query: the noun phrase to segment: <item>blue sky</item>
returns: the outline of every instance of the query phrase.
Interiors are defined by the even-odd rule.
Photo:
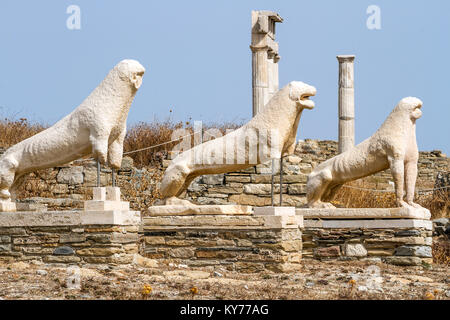
[[[171,113],[174,120],[199,120],[213,122],[249,120],[251,116],[250,10],[270,10],[278,12],[285,20],[277,26],[277,37],[280,47],[280,87],[293,80],[303,81],[317,87],[316,108],[303,114],[297,139],[337,139],[337,100],[338,54],[355,54],[355,89],[356,143],[360,142],[375,132],[399,100],[407,96],[416,96],[424,102],[422,118],[417,122],[417,137],[420,150],[440,149],[449,154],[450,82],[450,1],[443,0],[415,1],[348,0],[334,1],[208,1],[204,0],[178,1],[116,1],[112,0],[66,1],[45,1],[1,0],[0,5],[0,74],[0,115],[21,117],[52,124],[73,110],[100,82],[115,64],[125,58],[138,59],[147,69],[143,83],[130,110],[128,124],[156,119],[165,120]],[[73,4],[81,8],[81,30],[70,30],[66,27],[67,7]],[[366,26],[368,5],[378,5],[381,10],[381,30],[369,30]]]

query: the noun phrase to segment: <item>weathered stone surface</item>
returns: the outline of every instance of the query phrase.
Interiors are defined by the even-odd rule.
[[[432,258],[432,250],[430,246],[400,246],[395,249],[395,255],[398,256],[412,256],[428,258]]]
[[[292,195],[305,194],[306,194],[306,186],[303,184],[290,184],[288,188],[288,193]]]
[[[302,215],[306,218],[335,219],[408,219],[419,219],[426,220],[430,218],[430,213],[427,209],[405,208],[331,208],[333,209],[325,208],[297,208],[297,214]]]
[[[305,219],[305,227],[317,228],[332,229],[339,229],[343,228],[360,229],[360,228],[367,229],[383,229],[396,228],[400,229],[423,228],[427,230],[432,230],[432,225],[431,221],[426,220],[410,219],[387,219],[383,220],[379,219],[375,220],[370,220],[360,219],[356,220],[350,219],[333,220],[329,220],[323,219],[324,220]]]
[[[367,251],[363,245],[361,244],[345,244],[344,247],[344,253],[346,256],[355,257],[362,257],[367,256]]]
[[[81,261],[81,258],[76,256],[45,256],[43,259],[44,262],[49,263],[76,263]]]
[[[81,249],[76,251],[77,255],[84,256],[109,256],[118,253],[122,252],[122,249],[115,247],[108,247],[106,248],[91,248]]]
[[[67,246],[62,246],[54,249],[53,254],[54,255],[60,256],[73,255],[75,252],[71,247]]]
[[[148,208],[149,214],[153,216],[186,215],[250,215],[252,212],[252,206],[232,205],[194,205],[190,206],[182,205],[164,205],[162,206],[153,206]]]
[[[340,255],[340,247],[338,246],[333,246],[329,247],[317,248],[313,250],[314,256],[318,258],[324,258],[339,257]]]
[[[83,175],[83,170],[84,170],[82,166],[72,166],[74,167],[63,168],[60,170],[57,176],[57,182],[61,184],[68,184],[73,185],[78,184],[82,184],[84,176]]]
[[[403,266],[418,266],[422,265],[422,259],[418,257],[405,257],[395,256],[392,256],[384,258],[386,262],[391,264]]]
[[[224,181],[224,174],[216,174],[214,175],[208,175],[202,176],[202,179],[203,183],[210,185],[222,185]]]
[[[11,251],[12,247],[11,248],[11,244],[0,244],[0,253],[3,252]]]
[[[250,175],[227,175],[225,179],[226,183],[250,183],[251,181]]]
[[[86,241],[86,235],[78,233],[73,233],[69,234],[62,234],[59,239],[59,242],[62,243],[67,243],[82,242]]]

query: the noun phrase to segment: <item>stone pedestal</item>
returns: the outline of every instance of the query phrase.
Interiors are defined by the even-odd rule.
[[[140,222],[140,212],[122,212],[118,211],[100,212],[66,211],[32,212],[18,212],[0,214],[0,260],[7,261],[17,261],[36,260],[48,263],[91,264],[126,264],[131,263],[138,252],[138,234]]]
[[[125,211],[129,211],[129,202],[121,201],[121,193],[119,187],[93,187],[93,200],[85,201],[84,206],[84,211],[109,211],[114,210]]]
[[[295,209],[290,207],[290,212],[282,212],[277,208],[255,208],[255,214],[247,213],[248,208],[237,210],[235,215],[231,210],[246,206],[231,206],[227,209],[223,206],[197,206],[207,208],[188,213],[179,208],[181,212],[174,208],[171,214],[166,210],[150,208],[153,216],[143,218],[142,230],[144,237],[143,255],[169,263],[174,262],[194,266],[219,265],[231,270],[237,270],[243,272],[254,272],[268,270],[282,272],[300,269],[300,265],[302,245],[301,236],[302,218],[295,215]]]
[[[94,188],[94,200],[85,202],[85,211],[29,211],[3,212],[0,216],[0,260],[10,261],[31,260],[37,260],[49,263],[65,263],[88,264],[94,263],[109,264],[124,264],[131,263],[138,252],[139,237],[138,233],[141,222],[140,212],[130,211],[128,203],[120,201],[120,188],[106,187],[108,188]]]
[[[432,264],[432,224],[429,211],[425,209],[387,208],[378,208],[372,209],[364,208],[362,209],[296,209],[296,214],[304,216],[303,243],[303,254],[304,258],[349,260],[358,259],[371,259],[375,258],[387,263],[406,266],[428,264]]]

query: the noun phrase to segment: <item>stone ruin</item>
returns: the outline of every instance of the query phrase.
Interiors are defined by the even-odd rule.
[[[181,263],[193,266],[221,265],[229,269],[250,272],[269,270],[276,272],[299,271],[301,258],[332,259],[376,259],[399,265],[419,265],[432,262],[432,224],[428,210],[410,205],[384,209],[300,208],[293,206],[274,206],[274,201],[257,206],[229,204],[196,204],[182,200],[148,208],[149,215],[142,218],[139,211],[131,210],[128,202],[122,201],[120,189],[114,186],[107,187],[93,186],[92,200],[82,200],[83,210],[35,211],[20,211],[9,198],[9,189],[15,182],[10,173],[21,174],[43,168],[39,159],[51,156],[53,161],[46,168],[74,160],[80,156],[66,154],[58,159],[53,151],[46,154],[30,154],[25,160],[16,156],[29,145],[44,141],[48,150],[58,150],[58,139],[40,139],[55,136],[56,129],[66,124],[60,122],[45,132],[8,149],[0,159],[2,197],[0,217],[0,259],[9,261],[35,259],[50,263],[82,264],[87,263],[127,264],[139,259],[140,255],[166,263]],[[295,120],[295,133],[299,119],[297,106],[312,108],[314,104],[308,98],[315,93],[315,89],[303,91],[292,88],[278,90],[278,45],[275,41],[275,24],[282,21],[278,14],[266,11],[253,11],[252,17],[253,112],[256,120],[280,130],[286,128],[273,117],[264,118],[265,108],[273,100],[287,110],[295,110],[290,116]],[[125,128],[123,122],[112,124],[101,122],[101,115],[97,120],[86,123],[75,141],[86,154],[93,153],[94,159],[120,170],[122,161],[122,142]],[[339,152],[352,151],[354,146],[353,56],[338,56],[340,66],[339,95]],[[198,180],[212,180],[203,173],[222,175],[222,182],[235,183],[247,194],[258,189],[254,184],[268,184],[275,171],[261,160],[257,166],[251,164],[242,172],[236,167],[200,168]],[[134,61],[131,68],[118,68],[117,77],[102,84],[116,86],[115,90],[128,102],[126,113],[134,95],[141,84],[144,68]],[[275,157],[279,162],[278,192],[283,193],[283,156],[301,165],[301,160],[292,155],[298,146],[294,135],[287,134]],[[305,185],[312,169],[305,164],[305,171],[284,180],[290,193],[304,195],[308,192]],[[116,144],[105,144],[105,136],[95,134],[97,125],[112,128],[115,124],[121,129],[106,131],[111,134],[121,132],[112,139]],[[73,116],[87,119],[83,111],[93,105],[97,94],[95,90]],[[188,177],[170,197],[192,194],[193,190]],[[168,181],[173,184],[183,171],[180,165],[179,171],[167,170]],[[114,100],[100,99],[106,106],[115,105]],[[264,170],[272,171],[272,175],[257,175],[258,166],[261,174]],[[263,192],[268,193],[267,187],[258,187]],[[86,129],[90,130],[90,136],[83,135]],[[69,184],[79,182],[68,178]]]

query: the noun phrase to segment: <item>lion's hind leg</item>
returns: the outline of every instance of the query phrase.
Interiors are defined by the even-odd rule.
[[[175,197],[179,195],[185,183],[190,171],[184,164],[176,164],[178,165],[171,166],[167,169],[161,182],[161,187],[160,191],[162,196],[165,198]]]
[[[323,203],[322,201],[323,195],[328,191],[328,187],[332,180],[332,176],[331,172],[327,167],[317,172],[313,172],[308,176],[307,185],[307,207],[314,208],[334,208],[334,206],[329,203]]]

